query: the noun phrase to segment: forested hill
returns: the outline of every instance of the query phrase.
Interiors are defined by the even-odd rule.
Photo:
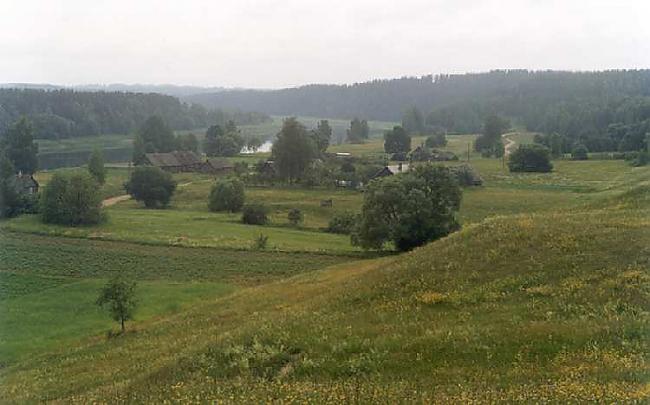
[[[0,134],[22,115],[28,116],[33,123],[35,131],[35,137],[41,139],[55,139],[106,134],[122,134],[131,133],[152,115],[160,115],[173,129],[189,129],[207,127],[214,124],[223,124],[228,120],[233,120],[238,124],[260,123],[270,119],[266,114],[243,112],[229,112],[206,108],[200,105],[183,103],[176,97],[151,93],[105,92],[87,92],[68,90],[6,89],[0,89]]]
[[[399,120],[403,111],[410,106],[416,106],[427,119],[427,124],[459,132],[474,132],[480,130],[484,117],[490,114],[504,115],[534,131],[550,133],[557,132],[572,138],[591,138],[595,146],[613,136],[608,132],[610,125],[637,125],[631,131],[642,132],[650,129],[650,70],[581,72],[509,70],[472,74],[428,76],[375,81],[351,85],[310,85],[297,88],[269,91],[258,90],[232,91],[190,96],[186,99],[214,108],[235,108],[282,115],[288,114],[340,118],[357,117],[376,120]]]

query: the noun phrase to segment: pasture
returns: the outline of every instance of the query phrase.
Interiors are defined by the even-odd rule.
[[[516,400],[535,402],[588,400],[609,402],[642,401],[647,398],[647,351],[650,252],[649,167],[635,168],[616,160],[554,161],[555,171],[544,174],[511,174],[500,159],[487,159],[470,150],[469,162],[485,179],[482,187],[465,188],[460,213],[462,231],[401,256],[376,257],[350,245],[349,237],[322,231],[336,212],[359,211],[364,193],[341,188],[283,186],[247,187],[246,201],[266,203],[271,209],[269,226],[242,225],[239,214],[208,212],[207,200],[214,178],[203,174],[174,174],[179,186],[167,210],[150,210],[131,200],[108,207],[108,222],[95,227],[67,227],[42,224],[35,215],[0,222],[0,402],[30,402],[50,400],[158,402],[167,397],[180,401],[251,401],[374,402],[456,402]],[[106,338],[106,332],[117,327],[93,302],[104,280],[119,272],[127,272],[139,282],[140,309],[122,337]],[[330,149],[358,156],[383,156],[382,139],[374,138],[361,145],[334,145]],[[122,194],[129,168],[111,168],[102,193],[105,198]],[[447,148],[465,159],[474,135],[452,135]],[[306,215],[303,225],[290,227],[286,213],[297,207]],[[261,233],[269,237],[267,249],[257,251],[254,241]],[[515,142],[528,142],[531,134],[511,134]],[[52,172],[40,172],[37,179],[46,186]],[[321,200],[333,199],[333,207],[321,207]]]

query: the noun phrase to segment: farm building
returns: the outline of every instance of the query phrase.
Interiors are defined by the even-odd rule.
[[[234,165],[229,161],[225,159],[221,158],[209,158],[204,166],[204,172],[211,173],[217,175],[223,175],[232,173],[234,170]]]
[[[409,164],[404,163],[400,163],[397,165],[389,165],[384,167],[379,171],[372,177],[373,179],[383,177],[389,176],[409,171]]]
[[[163,170],[175,173],[182,172],[199,172],[205,170],[205,163],[194,152],[188,151],[173,151],[175,152],[161,153],[149,153],[145,154],[145,165],[148,165],[158,167]]]
[[[32,175],[25,175],[21,173],[14,176],[14,186],[17,193],[23,195],[28,195],[37,194],[39,189],[39,184]]]

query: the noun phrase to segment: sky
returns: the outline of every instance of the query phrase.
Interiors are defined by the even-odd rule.
[[[352,83],[375,79],[443,73],[479,72],[494,69],[526,68],[531,69],[594,70],[632,68],[650,68],[650,0],[256,0],[185,0],[181,1],[149,0],[0,0],[0,82],[49,83],[63,85],[124,83],[165,84],[261,88],[280,88],[312,83]]]

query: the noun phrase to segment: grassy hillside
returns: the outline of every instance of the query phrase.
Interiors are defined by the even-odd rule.
[[[114,339],[91,338],[49,355],[30,359],[0,371],[2,402],[54,400],[160,402],[164,399],[187,401],[223,400],[227,402],[280,400],[325,402],[476,401],[643,401],[649,398],[647,365],[650,299],[650,213],[647,170],[635,186],[614,185],[601,191],[586,206],[558,211],[491,217],[450,236],[402,256],[342,264],[269,284],[242,289],[227,296],[208,299],[186,311],[138,325],[137,331]]]

